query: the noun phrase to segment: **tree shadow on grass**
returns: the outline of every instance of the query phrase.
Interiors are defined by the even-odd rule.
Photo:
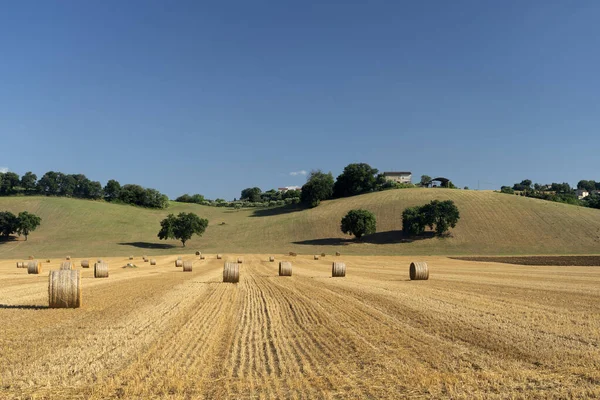
[[[125,243],[118,243],[119,245],[124,246],[130,246],[139,248],[150,249],[171,249],[177,247],[177,246],[170,244],[153,243],[149,242],[127,242]]]
[[[435,238],[435,232],[425,232],[424,234],[414,237],[410,237],[404,234],[402,230],[379,232],[369,235],[363,236],[360,240],[344,238],[328,238],[316,239],[293,242],[294,244],[320,246],[334,246],[347,245],[352,243],[361,244],[359,243],[380,244],[409,243],[420,240]]]
[[[14,305],[0,304],[0,309],[32,309],[34,310],[49,309],[49,306],[41,305]]]
[[[290,205],[288,206],[283,206],[268,208],[255,209],[250,217],[260,217],[273,216],[287,214],[302,211],[307,209],[301,205]]]
[[[18,238],[14,236],[7,236],[9,237],[4,236],[0,236],[0,245],[7,243],[15,242],[18,241]]]

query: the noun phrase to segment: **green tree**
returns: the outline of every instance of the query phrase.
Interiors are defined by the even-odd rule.
[[[261,189],[257,187],[252,187],[254,188],[247,188],[241,191],[241,195],[240,200],[244,200],[252,202],[260,202],[261,200],[261,195],[262,191]]]
[[[20,235],[24,235],[27,242],[30,232],[34,231],[39,226],[41,222],[41,218],[34,214],[30,213],[26,211],[24,211],[18,214],[17,221],[17,225],[16,232]]]
[[[372,212],[362,209],[354,209],[356,210],[351,210],[341,219],[341,231],[346,234],[354,235],[358,240],[364,235],[372,234],[376,232],[376,217]]]
[[[161,228],[158,234],[159,239],[163,240],[170,239],[176,239],[181,241],[184,248],[186,242],[195,234],[202,236],[208,225],[208,220],[204,219],[193,213],[187,213],[183,212],[176,216],[169,214],[165,219],[161,221]]]
[[[422,206],[413,207],[405,209],[402,214],[403,222],[403,230],[406,235],[418,235],[422,234],[427,226],[431,229],[435,231],[438,236],[444,235],[450,228],[454,228],[460,218],[460,214],[458,209],[452,200],[440,201],[435,199],[429,203]]]
[[[19,175],[13,172],[7,172],[2,175],[0,187],[0,195],[10,195],[15,193],[17,188],[20,184],[20,180]]]
[[[119,182],[115,180],[111,179],[112,180],[109,180],[105,186],[103,191],[105,200],[110,202],[118,199],[120,194],[121,188],[121,186]]]
[[[0,235],[7,237],[16,232],[18,225],[18,219],[12,212],[8,211],[0,212]]]
[[[425,186],[433,179],[430,176],[426,175],[422,175],[421,177],[420,184],[421,186]]]
[[[301,192],[301,202],[309,207],[315,207],[319,205],[322,200],[330,199],[333,193],[334,181],[332,173],[323,173],[321,170],[311,171],[308,177],[305,185],[303,185]]]
[[[403,212],[402,217],[403,233],[408,236],[416,236],[420,235],[424,232],[426,225],[423,220],[423,216],[421,215],[419,206],[406,208]]]
[[[37,187],[39,193],[47,196],[54,195],[59,195],[59,190],[58,175],[55,171],[46,172],[38,182]]]
[[[36,175],[30,171],[24,174],[21,178],[21,186],[25,191],[27,193],[31,193],[35,192],[36,188],[37,179],[37,175]]]
[[[377,180],[375,176],[378,172],[378,170],[365,163],[354,163],[346,166],[343,172],[338,176],[334,185],[334,197],[338,198],[352,196],[370,192],[376,189],[377,184]]]
[[[596,188],[597,183],[593,180],[580,180],[577,185],[577,188],[580,189],[584,189],[590,192],[597,189]]]

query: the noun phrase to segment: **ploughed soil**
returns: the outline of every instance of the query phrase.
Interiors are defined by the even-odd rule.
[[[600,256],[517,256],[509,256],[505,257],[449,257],[458,260],[480,262],[494,262],[510,264],[540,266],[600,266]]]

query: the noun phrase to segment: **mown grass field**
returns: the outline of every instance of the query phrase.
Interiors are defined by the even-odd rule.
[[[408,281],[408,264],[414,257],[329,256],[314,262],[310,256],[289,257],[275,254],[277,260],[293,261],[293,277],[277,277],[277,263],[268,262],[268,255],[244,255],[239,284],[222,284],[223,261],[236,259],[239,254],[227,254],[219,261],[210,253],[204,261],[187,253],[183,259],[195,259],[193,272],[185,273],[174,267],[175,255],[158,257],[157,266],[150,266],[136,256],[137,269],[119,268],[129,261],[124,257],[110,257],[110,276],[106,279],[93,279],[93,268],[82,269],[83,307],[78,309],[48,309],[48,269],[57,269],[61,260],[52,260],[41,275],[28,275],[26,270],[15,268],[15,259],[0,262],[0,399],[197,399],[255,398],[274,399],[301,398],[349,399],[422,398],[487,399],[526,398],[531,399],[599,398],[600,386],[600,269],[592,267],[530,267],[454,260],[441,257],[423,257],[430,267],[429,281]],[[330,278],[332,259],[346,261],[347,277]]]
[[[0,242],[0,258],[24,258],[31,254],[40,258],[63,256],[67,254],[80,257],[91,256],[125,255],[137,251],[153,254],[174,254],[182,250],[179,241],[158,241],[159,222],[169,213],[192,212],[210,220],[210,224],[203,238],[195,237],[188,242],[188,248],[211,252],[265,253],[270,252],[286,253],[290,251],[307,254],[338,251],[348,254],[408,255],[412,254],[441,255],[596,254],[600,253],[600,210],[590,209],[485,191],[444,190],[440,189],[406,189],[387,191],[325,202],[315,209],[298,211],[282,209],[258,210],[233,210],[172,202],[168,210],[154,210],[75,199],[35,197],[0,197],[0,210],[20,211],[25,210],[39,214],[43,219],[41,227],[31,235],[29,241]],[[433,199],[453,199],[461,211],[461,220],[450,238],[441,239],[433,238],[408,242],[404,240],[401,230],[401,213],[407,207],[426,203]],[[377,233],[363,239],[362,243],[356,243],[339,231],[340,220],[347,211],[354,208],[364,208],[373,211],[377,217]]]

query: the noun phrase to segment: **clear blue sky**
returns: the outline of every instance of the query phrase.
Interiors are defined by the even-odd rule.
[[[366,162],[382,171],[410,170],[417,181],[421,174],[448,176],[459,186],[495,188],[527,178],[539,183],[600,179],[600,1],[588,1],[259,1],[28,1],[0,0],[0,166],[22,174],[30,169],[39,176],[49,170],[83,174],[104,184],[109,179],[153,187],[173,197],[187,192],[232,199],[245,187],[258,186],[265,190],[280,186],[304,184],[305,176],[291,172],[319,169],[338,175],[349,162]]]

